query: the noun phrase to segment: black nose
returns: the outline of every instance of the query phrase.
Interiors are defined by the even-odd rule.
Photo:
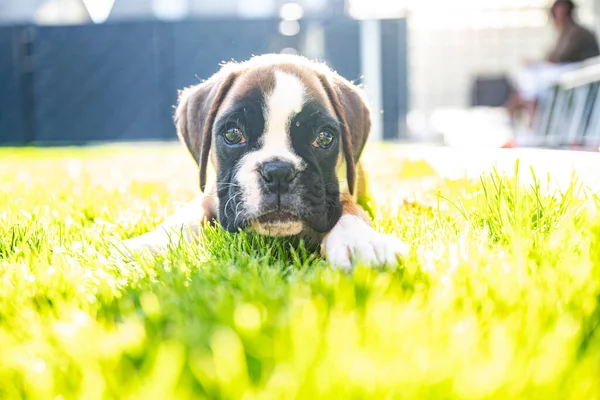
[[[296,171],[292,163],[277,161],[273,161],[271,162],[265,162],[259,170],[261,175],[266,182],[270,184],[274,184],[279,186],[287,184],[293,180],[296,176]]]

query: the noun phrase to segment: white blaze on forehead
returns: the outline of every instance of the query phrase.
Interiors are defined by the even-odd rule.
[[[266,96],[264,113],[265,115],[265,128],[261,141],[261,146],[259,152],[263,161],[276,156],[284,161],[292,162],[299,170],[303,161],[294,152],[291,144],[290,129],[290,123],[293,117],[301,111],[304,103],[306,88],[300,79],[295,75],[279,71],[275,71],[275,83],[273,91]]]
[[[268,94],[265,103],[266,108],[265,111],[266,123],[263,141],[264,145],[268,145],[272,142],[283,144],[288,137],[287,133],[290,121],[293,116],[301,111],[304,101],[305,88],[303,84],[297,76],[279,71],[275,71],[275,85],[272,92]]]

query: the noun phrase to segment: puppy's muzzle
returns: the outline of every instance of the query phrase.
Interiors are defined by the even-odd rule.
[[[298,171],[292,163],[278,160],[274,160],[265,162],[259,166],[258,171],[261,177],[264,195],[261,209],[264,213],[255,220],[254,227],[259,233],[271,236],[286,236],[299,234],[303,228],[303,224],[299,218],[297,208],[294,204],[297,197],[296,192]]]
[[[294,165],[288,162],[278,161],[270,161],[262,164],[259,168],[259,172],[262,178],[264,184],[268,191],[274,194],[278,194],[287,193],[293,185],[298,173]]]

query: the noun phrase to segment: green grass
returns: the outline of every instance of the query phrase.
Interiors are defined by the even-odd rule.
[[[313,250],[301,244],[208,230],[199,247],[175,243],[166,255],[127,264],[110,259],[112,237],[126,238],[151,230],[181,202],[193,198],[197,185],[195,166],[181,147],[0,150],[0,399],[208,398],[213,399],[482,399],[600,399],[600,232],[599,199],[574,178],[570,187],[557,191],[551,189],[545,176],[537,176],[533,184],[518,181],[511,175],[487,174],[478,181],[441,179],[427,164],[394,160],[393,149],[373,150],[366,162],[375,196],[377,229],[398,235],[412,246],[410,257],[396,270],[359,267],[350,275],[330,269]],[[403,201],[414,196],[418,202]]]

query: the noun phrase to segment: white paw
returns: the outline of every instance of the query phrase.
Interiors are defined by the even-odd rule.
[[[121,241],[119,240],[115,240],[111,241],[112,246],[111,257],[125,261],[132,261],[135,259],[135,255],[145,253],[154,254],[163,249],[164,245],[162,238],[157,232],[150,232],[143,235],[126,240]]]
[[[399,257],[407,256],[409,249],[407,245],[395,236],[379,233],[361,219],[352,215],[344,215],[325,238],[322,243],[322,250],[329,261],[333,266],[347,270],[352,269],[352,261],[372,265],[378,265],[397,266]]]

